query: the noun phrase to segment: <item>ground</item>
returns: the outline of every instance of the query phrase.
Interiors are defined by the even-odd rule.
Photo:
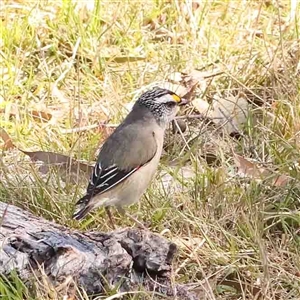
[[[183,133],[168,131],[166,138],[165,149],[156,178],[140,203],[130,207],[128,211],[152,230],[177,243],[180,251],[174,264],[173,281],[191,284],[191,288],[207,299],[300,299],[300,260],[299,167],[300,89],[299,4],[297,0],[285,1],[206,0],[202,1],[77,1],[73,0],[47,1],[5,0],[0,3],[1,25],[0,52],[1,91],[0,96],[0,125],[10,137],[16,147],[7,142],[2,144],[0,183],[1,201],[17,205],[47,219],[78,229],[107,231],[111,229],[104,210],[100,210],[80,223],[71,219],[74,203],[84,192],[88,175],[71,172],[71,177],[54,170],[39,170],[40,164],[34,163],[22,151],[51,151],[91,163],[95,161],[99,146],[126,114],[130,103],[144,90],[156,84],[178,85],[178,76],[189,79],[196,72],[198,76],[198,85],[192,97],[193,102],[180,113],[180,121],[184,120],[187,128]],[[0,282],[0,293],[4,299],[21,299],[27,294],[27,299],[62,299],[58,292],[37,288],[35,296],[19,281],[13,286],[3,278]],[[118,227],[135,226],[130,219],[114,213]],[[129,299],[141,299],[138,292]],[[82,299],[89,299],[83,292]],[[5,137],[3,129],[0,136]]]

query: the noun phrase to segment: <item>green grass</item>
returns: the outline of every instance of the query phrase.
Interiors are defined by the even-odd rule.
[[[118,124],[126,114],[126,105],[146,87],[154,82],[160,82],[175,72],[194,69],[221,70],[222,74],[206,81],[206,89],[197,91],[208,102],[219,97],[242,97],[250,103],[250,110],[244,128],[244,136],[238,141],[223,132],[223,126],[214,126],[199,119],[187,119],[188,128],[184,135],[188,148],[180,135],[168,134],[159,172],[143,200],[129,209],[130,213],[143,222],[154,232],[163,232],[166,237],[180,245],[179,255],[174,263],[174,280],[181,283],[196,283],[195,290],[208,290],[208,299],[257,299],[258,295],[263,299],[300,299],[300,247],[299,228],[300,224],[298,180],[299,167],[300,91],[299,4],[295,12],[294,1],[199,1],[199,7],[185,7],[183,1],[95,1],[93,10],[86,9],[83,1],[23,1],[3,0],[1,6],[0,71],[2,75],[0,89],[0,124],[10,135],[19,148],[29,151],[53,151],[91,162],[95,160],[97,149],[107,134],[103,128],[77,132],[71,129],[101,123]],[[27,209],[37,215],[74,228],[110,231],[104,210],[100,210],[80,224],[71,219],[73,205],[84,191],[86,180],[81,178],[76,185],[70,179],[65,182],[55,170],[43,175],[33,163],[17,149],[2,151],[0,175],[0,190],[1,200]],[[253,158],[280,174],[287,174],[296,180],[285,186],[273,187],[268,180],[258,181],[237,176],[232,151]],[[1,279],[0,284],[1,299],[21,299],[25,295],[30,299],[50,299],[47,293],[40,293],[40,282],[32,295],[20,281]],[[51,115],[51,120],[38,121],[32,114],[42,111]],[[119,227],[133,226],[131,220],[115,215]],[[216,156],[218,163],[208,164],[205,157],[208,153]],[[196,114],[191,106],[181,114]],[[167,187],[165,173],[170,174],[171,182]],[[61,295],[57,291],[51,299],[60,299]],[[175,158],[179,167],[171,166]],[[188,170],[182,175],[182,165]],[[131,299],[140,299],[136,293]]]

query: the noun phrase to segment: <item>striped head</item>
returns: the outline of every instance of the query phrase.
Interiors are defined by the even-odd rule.
[[[144,93],[140,96],[136,103],[137,104],[147,107],[152,113],[160,126],[165,127],[170,121],[174,119],[179,109],[179,105],[185,104],[184,100],[179,96],[175,93],[169,90],[157,87]]]

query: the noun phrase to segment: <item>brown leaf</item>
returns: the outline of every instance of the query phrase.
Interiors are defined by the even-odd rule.
[[[31,152],[18,149],[19,150],[30,157],[33,162],[37,162],[39,161],[45,163],[39,169],[41,173],[46,174],[48,173],[50,168],[54,167],[58,168],[62,176],[71,175],[69,177],[72,181],[77,182],[79,173],[84,173],[85,177],[89,177],[93,170],[93,166],[89,164],[84,162],[80,162],[70,157],[65,155],[52,152],[40,151]],[[14,148],[16,148],[7,132],[2,128],[0,128],[0,137],[4,142],[3,149],[8,150]]]
[[[119,63],[123,63],[132,62],[141,61],[146,59],[145,57],[133,56],[116,56],[114,57],[101,57],[101,58],[111,62]]]
[[[181,1],[183,2],[179,2],[179,7],[182,14],[188,22],[189,19],[190,20],[191,15],[197,15],[197,11],[200,7],[200,1]]]
[[[258,166],[254,163],[243,157],[237,154],[234,154],[234,159],[236,164],[238,168],[239,173],[254,178],[258,178],[262,179],[262,176],[269,174],[269,171],[266,171],[265,169]]]
[[[245,175],[254,179],[262,180],[273,176],[271,175],[275,175],[272,171],[257,165],[257,164],[239,155],[235,154],[234,155],[234,160],[238,168],[239,173]],[[280,187],[281,186],[285,186],[290,182],[291,178],[283,174],[279,174],[281,175],[277,175],[271,180],[272,185]]]
[[[199,2],[197,1],[192,1],[192,7],[193,11],[195,11],[200,8],[200,0]]]
[[[223,73],[219,69],[215,69],[211,71],[202,71],[195,69],[188,72],[182,72],[181,74],[182,80],[181,78],[181,83],[186,86],[192,86],[199,82],[200,86],[203,91],[206,87],[206,80],[210,78],[212,78],[219,75]]]
[[[165,22],[166,24],[167,14],[161,14],[161,15],[156,18],[158,19],[146,18],[143,22],[143,26],[145,26],[147,30],[153,31],[154,35],[154,40],[171,39],[171,40],[175,38],[175,36],[171,31],[164,27]]]
[[[6,131],[2,128],[0,128],[0,136],[4,142],[4,145],[2,146],[3,150],[8,150],[14,148],[15,148],[15,146],[12,141],[11,138]]]
[[[188,91],[187,93],[182,96],[185,99],[189,101],[191,101],[192,98],[193,100],[195,92],[198,85],[198,82],[194,82],[194,84],[189,86]]]
[[[291,178],[283,174],[279,175],[274,179],[272,183],[275,186],[279,186],[277,187],[284,186],[285,186],[290,182]]]
[[[45,109],[35,109],[29,110],[29,114],[37,121],[42,122],[49,121],[52,117],[52,113],[49,109],[43,108]],[[7,120],[11,117],[18,117],[22,109],[17,106],[18,105],[12,104],[10,104],[6,106],[5,109],[0,109],[0,113],[4,113],[5,115],[5,119]]]
[[[150,30],[154,30],[158,28],[159,26],[159,24],[151,18],[145,18],[143,22],[143,26],[147,27]]]
[[[33,162],[41,161],[42,162],[49,166],[56,166],[60,168],[60,170],[64,170],[73,173],[77,174],[79,170],[85,173],[89,176],[93,170],[93,166],[90,165],[86,163],[80,162],[65,155],[52,152],[40,151],[30,152],[22,150],[21,150],[24,154],[28,155]],[[42,173],[46,173],[48,172],[48,168],[42,167],[44,168],[41,168]]]
[[[45,111],[41,111],[33,110],[30,112],[32,116],[34,119],[34,120],[38,121],[43,122],[51,120],[52,116],[52,113]]]
[[[197,88],[203,92],[207,89],[207,84],[206,80],[209,78],[213,77],[220,74],[220,72],[215,70],[214,71],[214,72],[201,71],[197,70],[192,70],[192,71],[188,73],[184,72],[175,72],[168,77],[168,79],[171,83],[170,84],[174,85],[178,85],[182,88],[180,89],[185,89],[185,92],[182,92],[182,94],[178,94],[188,100],[192,101],[194,98],[195,92]]]
[[[202,78],[196,78],[191,75],[184,72],[174,72],[173,74],[169,75],[168,80],[173,83],[176,84],[178,84],[184,87],[189,90],[190,89],[196,85],[199,84],[200,80],[204,79]]]

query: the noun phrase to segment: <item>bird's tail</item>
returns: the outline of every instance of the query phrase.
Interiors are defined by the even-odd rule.
[[[89,200],[91,200],[91,196],[88,194],[87,194],[78,201],[75,205],[75,212],[74,212],[72,217],[77,220],[79,220],[85,217],[94,207],[92,201]]]

